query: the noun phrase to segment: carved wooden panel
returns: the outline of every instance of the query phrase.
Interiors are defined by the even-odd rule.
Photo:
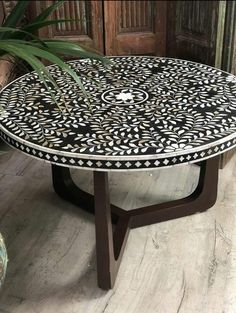
[[[103,22],[102,1],[82,1],[76,0],[78,1],[66,1],[61,7],[56,10],[51,18],[54,19],[76,19],[76,21],[70,21],[66,22],[56,25],[46,27],[39,32],[39,36],[45,37],[70,40],[84,44],[94,48],[99,51],[103,52]],[[49,0],[45,1],[31,1],[31,13],[33,13],[32,18],[50,5],[56,1]]]
[[[176,16],[180,17],[177,21],[177,35],[186,33],[184,35],[190,34],[192,38],[192,36],[202,36],[203,38],[207,36],[206,30],[211,30],[210,29],[211,20],[209,18],[209,13],[211,6],[209,1],[190,1],[184,2],[182,1],[177,4],[176,11]],[[207,29],[206,28],[207,25]]]
[[[120,5],[119,7],[118,5],[118,14],[120,17],[120,23],[118,24],[119,28],[119,33],[131,32],[148,31],[153,32],[153,23],[154,7],[154,3],[151,1],[122,1]]]
[[[53,27],[54,36],[69,35],[86,35],[90,37],[92,36],[91,21],[92,16],[91,7],[91,2],[85,1],[66,1],[54,14],[53,19],[76,19],[76,21],[69,21],[64,23],[58,24]]]
[[[167,33],[167,52],[168,56],[176,57],[208,64],[214,66],[215,60],[218,14],[219,1],[168,1],[168,19],[167,26],[169,31]]]
[[[165,27],[166,21],[166,1],[151,1],[148,0],[144,1],[104,1],[104,15],[105,23],[106,45],[106,55],[116,55],[131,54],[136,55],[140,54],[161,55],[165,55],[165,41],[166,31]]]

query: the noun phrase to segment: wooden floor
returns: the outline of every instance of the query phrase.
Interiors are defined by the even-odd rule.
[[[0,230],[5,238],[9,256],[8,272],[5,283],[0,295],[0,313],[7,313],[222,313],[236,313],[236,155],[220,174],[219,191],[217,204],[205,213],[197,214],[192,216],[137,229],[131,231],[114,289],[108,292],[98,289],[96,283],[94,217],[86,213],[62,200],[53,192],[49,165],[16,152],[10,152],[0,157]],[[199,168],[193,165],[149,172],[115,174],[110,176],[111,182],[111,197],[114,203],[129,209],[143,204],[159,202],[183,196],[191,192],[196,184]],[[87,190],[92,191],[92,178],[90,172],[80,171],[72,171],[76,181]]]

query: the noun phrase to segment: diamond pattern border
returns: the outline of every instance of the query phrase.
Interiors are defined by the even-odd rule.
[[[171,166],[179,164],[190,163],[195,163],[202,159],[207,158],[220,154],[224,152],[230,148],[236,146],[236,138],[230,140],[222,144],[222,143],[216,146],[197,152],[195,152],[184,155],[168,157],[169,158],[149,159],[139,159],[137,155],[137,160],[116,160],[112,161],[102,160],[94,159],[96,160],[88,159],[74,158],[42,151],[35,148],[32,148],[22,143],[20,143],[9,137],[4,133],[0,131],[0,136],[5,142],[23,152],[39,159],[45,160],[51,163],[55,163],[61,165],[69,167],[73,167],[89,169],[94,170],[122,170],[124,171],[157,168]]]

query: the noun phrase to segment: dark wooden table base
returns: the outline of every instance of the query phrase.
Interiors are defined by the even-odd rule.
[[[130,229],[181,217],[196,213],[205,211],[209,208],[214,205],[217,195],[219,156],[200,162],[200,173],[198,185],[193,193],[185,198],[164,203],[135,209],[126,211],[114,205],[110,204],[109,191],[108,173],[104,172],[94,171],[94,196],[78,188],[73,181],[71,177],[69,168],[52,165],[53,186],[57,194],[64,199],[90,212],[95,212],[96,242],[97,266],[98,286],[106,290],[112,288],[114,284]],[[114,225],[114,232],[113,227],[112,222]]]

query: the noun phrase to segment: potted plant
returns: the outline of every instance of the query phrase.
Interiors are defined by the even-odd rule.
[[[65,2],[64,0],[57,1],[52,5],[47,8],[37,16],[28,24],[20,27],[18,26],[23,18],[29,2],[28,0],[18,1],[18,2],[0,28],[0,58],[3,59],[7,55],[9,61],[26,66],[31,70],[35,70],[47,88],[47,79],[56,86],[56,83],[41,60],[43,59],[55,64],[68,73],[79,85],[83,89],[79,76],[70,67],[61,57],[61,55],[73,56],[74,57],[97,59],[104,63],[109,63],[108,59],[91,50],[76,43],[70,42],[63,40],[59,40],[40,38],[35,34],[40,28],[50,25],[70,21],[72,21],[67,19],[53,20],[48,20],[49,16]]]

